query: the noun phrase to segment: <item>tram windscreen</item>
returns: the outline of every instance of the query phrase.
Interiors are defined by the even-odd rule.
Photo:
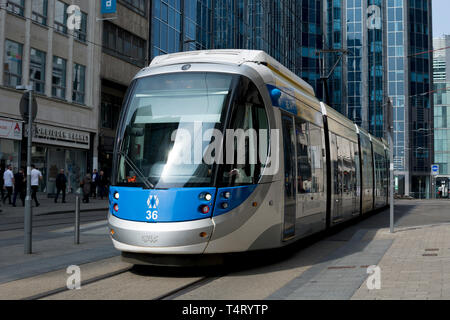
[[[118,185],[137,186],[145,186],[153,188],[190,187],[200,187],[211,186],[214,181],[213,165],[209,165],[202,161],[203,153],[214,140],[213,135],[213,129],[223,131],[222,127],[226,112],[226,105],[231,92],[233,75],[214,73],[172,73],[141,78],[136,81],[129,98],[124,121],[122,127],[123,140],[118,147],[117,177],[116,181]]]

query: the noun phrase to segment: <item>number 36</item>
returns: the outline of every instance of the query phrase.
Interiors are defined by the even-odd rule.
[[[149,210],[148,212],[147,210],[147,214],[146,219],[149,220],[155,220],[155,222],[158,218],[158,211],[153,211],[153,212]]]

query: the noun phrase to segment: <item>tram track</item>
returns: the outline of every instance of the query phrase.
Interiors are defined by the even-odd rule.
[[[80,286],[85,286],[104,280],[115,277],[130,271],[133,267],[127,267],[103,275],[97,276],[87,280],[81,282]],[[41,293],[28,297],[21,299],[24,300],[38,300],[47,298],[67,291],[70,291],[70,289],[66,287],[62,287]]]
[[[221,278],[221,276],[219,277],[205,277],[198,280],[192,283],[171,291],[158,297],[152,300],[173,300],[181,296],[199,288],[208,284],[220,278]]]
[[[74,214],[62,217],[50,217],[46,216],[42,218],[34,217],[33,220],[33,228],[39,228],[55,226],[69,225],[74,223]],[[0,225],[0,232],[9,231],[15,231],[23,229],[23,219],[16,219],[13,221],[2,222]],[[96,214],[92,215],[86,214],[82,214],[81,219],[83,224],[97,221],[106,220],[106,215],[102,214]]]
[[[130,276],[135,273],[135,266],[129,266],[117,270],[82,281],[80,285],[82,290],[84,290],[84,297],[88,299],[95,299],[99,298],[95,294],[95,287],[94,289],[87,287],[103,281],[107,281],[111,283],[120,283],[120,276]],[[169,300],[173,300],[190,292],[198,289],[224,276],[223,274],[219,276],[204,276],[185,284],[179,285],[172,289],[170,289],[163,293],[157,295],[149,300],[154,301]],[[63,296],[65,298],[60,298],[57,296],[74,291],[79,291],[69,289],[66,287],[60,287],[55,289],[50,290],[27,297],[23,298],[23,300],[60,299],[70,299]],[[165,277],[156,275],[153,276],[149,275],[146,280],[165,281],[175,278],[169,276]],[[181,281],[189,281],[192,276],[181,276],[177,279]]]

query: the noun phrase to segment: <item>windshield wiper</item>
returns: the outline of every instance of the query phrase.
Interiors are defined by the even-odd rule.
[[[120,155],[124,157],[125,160],[128,164],[137,174],[142,180],[148,189],[155,189],[155,187],[145,176],[142,172],[133,162],[124,151],[118,151]]]

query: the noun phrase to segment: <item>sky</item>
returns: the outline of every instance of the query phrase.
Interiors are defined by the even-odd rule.
[[[450,35],[450,0],[432,0],[433,20],[433,37],[438,37],[446,34]]]

